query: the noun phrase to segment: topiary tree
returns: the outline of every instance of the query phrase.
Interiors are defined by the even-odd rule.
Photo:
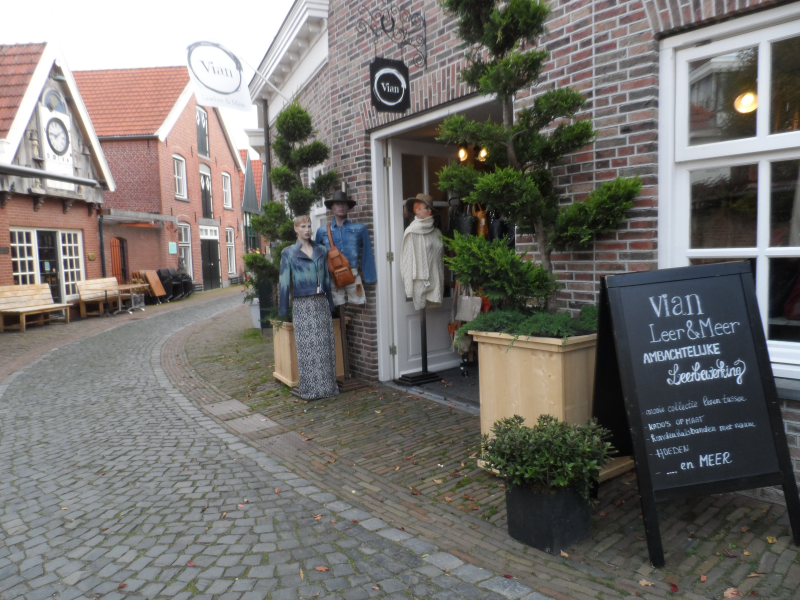
[[[496,97],[503,107],[503,123],[470,121],[462,115],[449,116],[440,127],[438,139],[447,143],[477,145],[488,150],[487,164],[495,169],[484,172],[462,165],[447,166],[439,173],[439,188],[458,194],[464,201],[481,204],[488,210],[497,210],[525,233],[534,235],[545,272],[552,273],[551,253],[553,249],[586,248],[596,234],[609,232],[620,224],[641,189],[639,178],[619,178],[601,185],[590,193],[583,202],[565,206],[554,185],[551,169],[566,155],[585,146],[594,139],[595,133],[588,118],[575,118],[586,101],[580,93],[569,88],[549,89],[537,96],[532,105],[515,113],[513,103],[516,93],[535,86],[549,53],[537,45],[544,32],[549,9],[545,3],[535,0],[442,0],[442,6],[457,18],[459,35],[468,47],[466,54],[468,66],[460,72],[461,79],[483,95]]]

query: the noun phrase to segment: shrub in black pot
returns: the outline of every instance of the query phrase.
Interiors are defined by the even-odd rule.
[[[590,509],[590,496],[593,487],[598,484],[601,469],[614,451],[607,440],[611,434],[592,419],[581,426],[563,422],[550,415],[542,415],[533,427],[525,426],[523,417],[515,416],[497,421],[492,428],[492,436],[482,436],[481,455],[486,467],[495,471],[506,480],[506,497],[509,533],[514,539],[554,555],[591,534]]]

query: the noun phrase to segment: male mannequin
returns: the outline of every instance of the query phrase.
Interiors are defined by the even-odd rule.
[[[356,201],[348,198],[346,192],[337,190],[331,200],[325,200],[325,206],[332,211],[334,218],[331,229],[335,246],[347,259],[355,277],[355,282],[341,289],[332,286],[333,301],[335,306],[340,306],[347,303],[361,305],[366,304],[366,295],[363,289],[362,278],[364,284],[374,284],[377,280],[375,264],[368,230],[365,225],[348,221],[347,214],[356,205]],[[322,244],[327,250],[331,248],[327,227],[319,227],[316,232],[315,243]]]
[[[415,217],[404,233],[401,261],[400,265],[406,296],[412,298],[415,310],[421,310],[427,306],[434,307],[441,305],[443,294],[444,271],[443,266],[443,245],[440,231],[434,227],[433,208],[433,197],[419,193],[416,198],[411,198],[406,201],[406,209],[409,214],[413,211]]]

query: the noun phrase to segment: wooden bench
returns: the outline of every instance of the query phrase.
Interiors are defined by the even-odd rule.
[[[118,284],[116,277],[111,277],[86,280],[77,283],[79,298],[79,305],[81,318],[103,314],[103,305],[107,302],[110,304],[112,300],[116,300],[117,304],[117,310],[121,309],[122,300],[130,298],[130,293],[125,294],[120,292],[117,288]],[[90,311],[86,306],[92,304],[98,304],[97,311]]]
[[[24,332],[27,325],[48,323],[52,320],[62,320],[69,324],[69,309],[71,305],[66,303],[58,304],[54,303],[49,284],[28,284],[22,285],[0,286],[0,333],[7,329],[14,329]],[[6,316],[18,316],[18,323],[10,325],[5,324]],[[64,317],[52,317],[51,312],[63,312]],[[27,321],[28,316],[38,315],[40,317],[33,321]]]

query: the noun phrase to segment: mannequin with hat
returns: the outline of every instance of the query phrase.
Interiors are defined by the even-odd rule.
[[[406,199],[406,212],[415,216],[404,232],[400,266],[406,297],[412,298],[415,310],[420,310],[422,355],[422,372],[403,376],[396,382],[407,385],[413,385],[440,380],[436,373],[428,372],[427,361],[426,307],[439,307],[443,299],[444,277],[443,254],[443,245],[440,231],[434,226],[433,207],[433,198],[425,194],[419,194],[414,198]]]

